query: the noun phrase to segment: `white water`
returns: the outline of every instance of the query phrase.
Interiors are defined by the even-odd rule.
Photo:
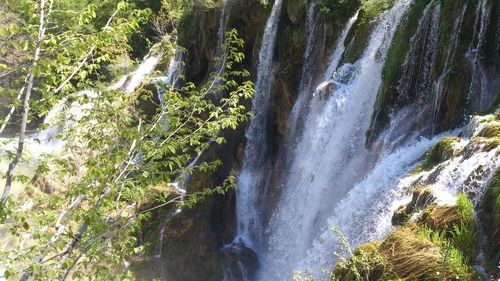
[[[227,23],[229,18],[230,12],[230,5],[229,5],[231,0],[224,0],[224,3],[219,23],[219,27],[217,35],[216,57],[220,57],[222,54],[222,46],[224,42],[226,30],[227,30]]]
[[[126,84],[125,91],[126,93],[130,93],[134,92],[134,91],[154,69],[158,62],[160,57],[160,55],[155,56],[151,56],[147,55],[138,67],[135,72],[131,74],[131,76],[130,81]]]
[[[321,264],[303,261],[308,251],[313,245],[323,230],[330,227],[327,223],[327,218],[334,214],[332,207],[336,205],[373,165],[374,155],[365,149],[365,133],[369,126],[374,103],[380,84],[382,67],[395,30],[401,18],[413,1],[401,0],[391,9],[378,18],[370,36],[368,46],[360,60],[353,64],[343,64],[333,77],[331,90],[326,97],[315,96],[310,102],[308,115],[305,122],[304,132],[297,146],[291,168],[285,176],[285,183],[280,187],[286,191],[280,200],[270,223],[269,253],[261,271],[261,280],[290,280],[293,270],[308,269],[316,273],[321,269]],[[312,255],[306,259],[312,261],[323,260],[333,249],[324,248],[317,256]],[[308,268],[300,268],[308,263]],[[335,67],[329,67],[330,72]],[[331,63],[338,63],[335,59]],[[348,233],[349,237],[355,233]]]
[[[334,258],[331,254],[335,251],[339,240],[335,233],[331,231],[331,227],[337,227],[346,237],[352,247],[369,240],[382,238],[392,227],[391,218],[394,211],[399,205],[393,208],[388,208],[400,195],[405,188],[394,188],[403,176],[416,167],[417,161],[432,145],[441,139],[444,135],[439,135],[431,139],[421,138],[407,145],[392,151],[383,152],[373,169],[348,193],[346,197],[336,205],[327,221],[327,226],[323,230],[320,237],[314,241],[312,249],[308,253],[304,267],[309,268],[319,265],[323,268],[331,268]],[[319,268],[311,268],[317,271]]]
[[[170,87],[175,88],[178,84],[184,72],[184,54],[180,49],[176,49],[173,56],[170,60],[166,75],[161,77],[160,76],[157,80],[161,83],[157,86],[158,98],[161,104],[163,110],[166,110],[164,103],[164,97],[165,89]]]
[[[231,4],[233,0],[224,0],[224,3],[219,23],[219,27],[217,35],[217,42],[215,56],[216,61],[215,62],[215,67],[214,71],[217,75],[214,85],[217,89],[220,85],[222,81],[218,78],[222,73],[225,67],[224,60],[220,61],[218,60],[226,55],[223,52],[223,46],[225,39],[227,27],[231,9]],[[214,101],[218,101],[222,98],[224,93],[217,91],[214,97]]]
[[[58,102],[48,113],[45,118],[44,123],[45,129],[37,133],[30,135],[26,138],[26,143],[25,148],[35,161],[42,155],[55,153],[64,148],[65,141],[58,138],[58,134],[62,132],[65,128],[68,128],[87,114],[92,107],[92,102],[82,104],[76,101],[67,104],[70,97],[65,97]],[[125,88],[124,91],[131,94],[153,70],[157,63],[160,56],[147,56],[134,72],[121,78],[118,82],[110,86],[108,90],[117,90]],[[82,96],[86,96],[90,100],[97,97],[98,93],[92,90],[81,90],[72,95],[76,100],[80,100]],[[11,138],[2,149],[13,151],[17,146],[17,138]],[[61,117],[64,119],[64,125],[57,122]]]
[[[331,56],[329,62],[328,66],[323,76],[323,81],[316,88],[312,96],[320,95],[324,96],[328,96],[332,89],[328,87],[333,87],[333,82],[334,76],[344,53],[345,49],[346,42],[345,41],[354,23],[357,21],[359,13],[359,10],[351,17],[342,31]]]
[[[266,25],[259,55],[259,63],[257,73],[257,80],[255,84],[255,92],[252,102],[252,111],[254,115],[246,131],[246,142],[243,161],[243,167],[237,180],[238,188],[236,193],[237,233],[235,240],[243,240],[248,247],[252,248],[258,252],[257,248],[261,235],[261,217],[259,209],[258,199],[260,195],[265,194],[264,186],[266,188],[268,179],[269,163],[266,163],[267,153],[266,145],[268,142],[268,115],[271,96],[271,90],[275,69],[273,62],[274,53],[280,13],[282,6],[282,0],[276,0],[273,5],[272,11]]]

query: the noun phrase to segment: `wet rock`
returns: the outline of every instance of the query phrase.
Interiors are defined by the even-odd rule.
[[[486,269],[500,277],[500,268],[497,267],[500,260],[500,169],[497,169],[496,173],[489,187],[485,193],[480,203],[478,212],[480,221],[486,235],[487,244],[489,247],[485,249],[487,261],[486,264]]]
[[[391,220],[393,225],[401,225],[405,223],[410,219],[412,214],[418,211],[425,209],[435,198],[429,188],[424,186],[425,187],[419,187],[414,190],[413,193],[411,202],[406,205],[400,206],[395,212]]]
[[[220,252],[223,257],[224,262],[224,266],[225,276],[235,281],[238,280],[254,280],[256,272],[259,267],[259,262],[258,258],[256,254],[253,250],[249,248],[241,241],[236,241],[221,247]]]

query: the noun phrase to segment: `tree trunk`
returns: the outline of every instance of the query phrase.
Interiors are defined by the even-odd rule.
[[[27,123],[30,109],[29,105],[30,97],[32,92],[35,74],[36,67],[39,60],[42,42],[45,34],[45,11],[44,11],[46,0],[40,0],[40,19],[37,43],[30,72],[28,76],[27,86],[26,84],[24,99],[23,102],[23,112],[21,125],[18,145],[16,153],[14,158],[9,165],[6,178],[6,182],[4,191],[1,199],[1,203],[5,205],[9,196],[12,183],[14,170],[18,163],[22,155],[24,147],[26,132]]]

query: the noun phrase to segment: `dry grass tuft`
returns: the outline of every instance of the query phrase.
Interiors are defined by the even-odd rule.
[[[417,228],[413,226],[401,228],[391,233],[385,241],[381,244],[380,249],[381,254],[385,256],[392,267],[392,271],[396,277],[408,280],[440,280],[438,275],[442,253],[440,247],[429,241],[423,239],[417,235]]]

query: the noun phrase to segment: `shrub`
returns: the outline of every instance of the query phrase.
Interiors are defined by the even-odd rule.
[[[343,18],[350,15],[354,10],[355,8],[359,6],[359,0],[319,0],[317,3],[319,10],[321,14],[328,18],[339,18],[337,17]]]

